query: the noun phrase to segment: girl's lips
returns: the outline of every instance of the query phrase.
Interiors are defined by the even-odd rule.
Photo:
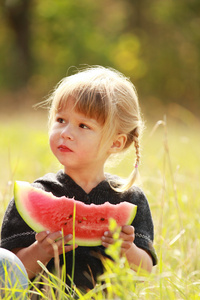
[[[59,145],[58,148],[61,152],[71,152],[73,151],[64,145]]]

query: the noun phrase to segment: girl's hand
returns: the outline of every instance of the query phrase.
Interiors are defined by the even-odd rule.
[[[122,226],[121,231],[119,236],[122,240],[121,251],[121,255],[125,254],[126,257],[130,265],[133,270],[138,271],[138,267],[150,273],[152,269],[153,264],[152,259],[149,253],[143,249],[138,247],[137,247],[135,243],[133,243],[135,238],[135,231],[134,227],[129,225],[124,225],[126,226]],[[108,247],[109,245],[114,243],[113,234],[113,232],[108,231],[107,230],[102,238],[102,244],[104,247]]]
[[[122,238],[121,252],[122,254],[127,252],[131,247],[135,238],[135,236],[134,227],[130,225],[124,225],[123,227],[122,225],[121,231],[119,237],[121,240]],[[108,247],[109,245],[114,243],[113,234],[114,233],[110,231],[106,231],[104,234],[104,236],[102,238],[102,244],[104,247]]]
[[[60,231],[52,233],[47,231],[43,231],[36,234],[35,238],[37,238],[35,242],[29,246],[24,248],[15,248],[11,250],[15,253],[24,265],[27,271],[30,280],[33,278],[41,271],[42,267],[38,264],[38,260],[45,264],[49,262],[55,255],[59,255],[63,253],[63,243],[64,241],[64,252],[68,252],[73,249],[73,245],[65,245],[68,242],[73,238],[71,234],[63,237]],[[75,244],[75,249],[77,246]]]
[[[58,253],[59,255],[63,253],[63,241],[64,239],[64,248],[65,252],[69,252],[69,251],[73,250],[73,245],[65,245],[68,242],[73,238],[72,234],[70,234],[66,236],[62,237],[62,232],[58,231],[58,232],[51,233],[47,231],[43,231],[41,232],[36,234],[35,239],[36,237],[36,242],[39,252],[43,253],[43,257],[44,256],[48,259],[54,257],[55,253]],[[76,243],[75,245],[75,249],[77,247]]]

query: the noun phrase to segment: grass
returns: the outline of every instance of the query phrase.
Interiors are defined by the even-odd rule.
[[[199,258],[200,238],[199,206],[200,190],[199,180],[200,175],[199,168],[200,163],[199,148],[199,138],[200,122],[189,115],[191,122],[187,123],[187,112],[185,112],[184,117],[163,119],[159,122],[147,121],[147,128],[143,137],[142,162],[140,166],[140,172],[141,178],[139,182],[146,194],[149,201],[154,221],[155,231],[155,246],[159,260],[158,264],[153,270],[152,274],[147,276],[136,273],[129,269],[126,261],[119,257],[116,264],[105,262],[105,272],[102,278],[103,282],[85,295],[81,295],[79,291],[69,291],[66,295],[61,273],[60,278],[46,272],[45,267],[38,280],[46,278],[43,293],[36,289],[35,293],[40,293],[41,299],[93,299],[97,300],[104,299],[145,299],[149,300],[164,299],[188,299],[195,300],[200,298],[200,262]],[[48,172],[56,172],[60,167],[49,150],[46,122],[46,117],[36,112],[32,115],[24,115],[17,118],[6,118],[2,116],[0,123],[0,163],[1,167],[0,178],[0,221],[2,219],[9,200],[12,196],[13,184],[14,180],[25,180],[30,182]],[[131,170],[134,159],[134,149],[130,149],[123,161],[119,160],[117,166],[109,165],[106,170],[126,177]],[[111,250],[117,255],[118,246]],[[105,286],[108,292],[105,293]]]

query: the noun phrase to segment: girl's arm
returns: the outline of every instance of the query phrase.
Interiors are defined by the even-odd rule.
[[[137,267],[139,267],[140,266],[142,270],[144,270],[150,273],[152,270],[153,264],[151,256],[145,250],[138,247],[133,243],[132,244],[128,251],[125,252],[127,259],[128,260],[131,267],[136,271],[137,271]]]
[[[28,247],[24,248],[16,248],[11,250],[14,252],[22,262],[24,265],[28,274],[29,278],[30,279],[34,278],[41,270],[40,266],[37,262],[38,260],[45,264],[49,262],[56,254],[63,254],[63,241],[61,232],[49,233],[48,231],[44,231],[36,234],[36,241]],[[72,239],[72,237],[70,234],[64,237],[64,245]],[[64,246],[65,252],[69,252],[73,249],[73,245]],[[77,245],[74,246],[77,247]]]
[[[144,250],[136,246],[133,242],[135,238],[134,227],[129,225],[124,225],[126,226],[122,226],[120,237],[123,241],[121,247],[121,253],[126,255],[128,261],[131,267],[135,270],[137,270],[137,267],[141,267],[141,269],[145,270],[150,273],[152,269],[153,264],[151,256]],[[102,238],[102,246],[107,247],[114,242],[113,238],[112,237],[112,232],[108,231],[107,230]]]

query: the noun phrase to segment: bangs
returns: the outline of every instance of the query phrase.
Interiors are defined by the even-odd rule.
[[[96,89],[86,88],[82,87],[81,89],[80,86],[77,90],[77,88],[73,90],[69,91],[69,90],[58,97],[58,101],[54,101],[55,105],[54,109],[58,112],[59,111],[66,108],[67,107],[68,99],[72,97],[74,100],[74,109],[78,112],[83,114],[87,117],[95,120],[102,125],[104,125],[107,119],[109,110],[108,104],[108,100],[105,92],[100,91]]]
[[[75,109],[79,112],[83,114],[87,117],[97,120],[101,125],[104,125],[106,121],[108,114],[108,107],[107,102],[105,94],[95,90],[86,89],[81,91],[75,92]]]

